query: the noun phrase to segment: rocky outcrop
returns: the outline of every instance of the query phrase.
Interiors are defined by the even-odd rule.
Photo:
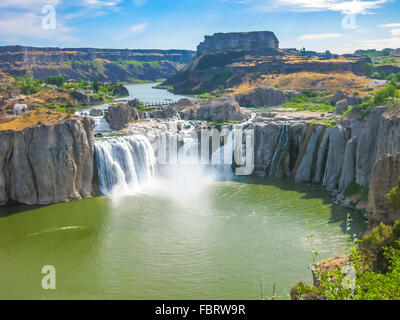
[[[42,125],[26,128],[20,131],[0,131],[0,204],[5,204],[10,201],[14,201],[26,204],[45,204],[84,198],[92,196],[94,140],[93,136],[94,120],[74,117],[53,125]]]
[[[198,106],[190,107],[185,109],[181,111],[181,117],[187,120],[204,120],[213,122],[216,121],[240,121],[244,120],[246,116],[246,112],[240,108],[239,104],[232,98],[217,98],[215,99],[210,99],[202,103]]]
[[[124,85],[120,84],[115,84],[114,87],[114,94],[115,96],[124,97],[129,96],[129,92],[127,88]]]
[[[373,169],[369,190],[368,204],[369,220],[369,227],[372,228],[376,226],[381,222],[388,224],[392,224],[395,220],[400,219],[400,211],[392,208],[387,202],[385,197],[397,184],[398,179],[400,175],[400,153],[389,155],[385,155],[377,161]]]
[[[101,97],[95,98],[92,96],[86,95],[77,91],[74,91],[70,93],[71,98],[73,99],[75,103],[84,106],[88,106],[102,103],[103,102],[103,98]]]
[[[283,104],[287,102],[292,97],[296,96],[296,91],[283,90],[273,87],[259,86],[247,93],[234,96],[236,100],[242,107],[269,107],[278,106]]]
[[[223,51],[246,51],[251,53],[265,55],[269,49],[279,49],[279,42],[273,32],[267,31],[261,31],[259,32],[248,32],[226,33],[216,33],[211,36],[205,36],[204,42],[200,43],[197,48],[197,54],[200,55]]]
[[[106,120],[109,122],[111,129],[116,130],[120,130],[124,128],[130,122],[134,120],[143,119],[143,113],[135,108],[127,105],[119,105],[115,106],[110,106],[107,111],[105,115]]]

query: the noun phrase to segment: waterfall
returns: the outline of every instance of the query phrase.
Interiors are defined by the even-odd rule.
[[[277,146],[271,162],[271,164],[268,177],[275,177],[276,175],[279,171],[281,162],[285,152],[289,140],[288,129],[288,125],[283,125]]]
[[[95,121],[95,125],[94,132],[97,133],[103,133],[108,132],[112,130],[108,122],[105,118],[101,116],[102,117],[92,117]]]
[[[142,183],[147,182],[153,179],[155,175],[156,160],[153,149],[147,137],[140,135],[134,135],[130,136],[111,137],[100,139],[95,141],[95,153],[98,172],[100,190],[102,194],[110,194],[114,191],[121,193],[128,192]]]

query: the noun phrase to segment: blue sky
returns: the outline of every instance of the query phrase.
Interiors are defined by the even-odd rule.
[[[317,51],[330,50],[337,53],[352,52],[357,49],[396,47],[400,47],[400,2],[393,0],[223,0],[50,0],[0,0],[0,45],[16,44],[38,46],[120,48],[196,49],[197,44],[202,41],[204,35],[218,32],[270,30],[274,32],[280,41],[280,47],[304,47]],[[42,21],[51,12],[45,10],[49,5],[55,8],[55,29],[43,28]]]

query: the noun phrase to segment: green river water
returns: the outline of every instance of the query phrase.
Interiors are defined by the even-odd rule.
[[[329,257],[336,252],[343,252],[349,245],[345,236],[346,217],[347,211],[330,203],[332,198],[321,186],[301,184],[283,181],[271,181],[259,178],[242,178],[231,181],[218,181],[210,185],[199,203],[183,196],[182,201],[177,201],[157,193],[144,193],[123,197],[115,201],[106,197],[100,197],[40,207],[9,206],[0,209],[0,298],[37,299],[42,298],[59,299],[64,298],[87,299],[260,299],[260,283],[262,283],[264,298],[270,298],[274,282],[278,297],[286,300],[291,285],[300,281],[311,282],[310,266],[312,254],[306,236],[314,233],[316,242],[313,246],[319,253],[319,258]],[[42,275],[41,270],[44,265],[53,265],[56,269],[56,290],[44,290],[41,286]],[[365,225],[361,218],[354,213],[351,232],[361,232]]]

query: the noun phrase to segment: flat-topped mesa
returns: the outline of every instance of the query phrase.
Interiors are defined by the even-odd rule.
[[[264,55],[272,49],[279,49],[279,41],[272,31],[259,31],[257,32],[247,32],[225,33],[216,33],[211,36],[205,36],[205,40],[198,45],[197,50],[197,54],[200,55],[224,51],[248,51],[255,54]]]

